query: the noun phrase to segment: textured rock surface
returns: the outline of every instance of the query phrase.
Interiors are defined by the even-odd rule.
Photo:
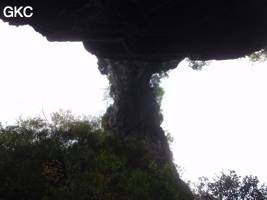
[[[93,54],[99,57],[134,60],[148,60],[146,61],[178,59],[187,56],[193,59],[201,60],[214,59],[228,59],[240,57],[261,49],[267,44],[267,0],[210,0],[203,1],[193,0],[131,0],[127,1],[121,0],[46,0],[42,1],[26,0],[0,0],[0,18],[11,23],[9,24],[20,25],[29,24],[37,31],[46,36],[49,41],[83,41],[86,49]],[[5,6],[33,6],[33,16],[30,18],[5,18],[2,11]]]
[[[104,114],[105,129],[109,131],[113,134],[125,136],[127,140],[143,140],[147,141],[149,150],[156,156],[157,161],[163,164],[169,164],[173,167],[171,171],[178,189],[181,191],[181,195],[186,197],[189,200],[194,198],[188,187],[180,178],[173,164],[171,152],[165,135],[163,130],[160,126],[161,120],[159,113],[159,109],[154,95],[150,86],[150,81],[152,74],[157,73],[161,71],[175,68],[180,61],[174,61],[162,63],[133,61],[123,61],[107,59],[99,59],[99,67],[103,74],[109,74],[111,78],[114,104],[109,107],[105,115]]]
[[[158,153],[161,161],[164,163],[168,163],[172,162],[171,155],[167,141],[167,140],[161,127],[160,128],[161,120],[158,108],[157,103],[149,83],[151,78],[152,74],[162,71],[162,63],[129,61],[122,61],[106,59],[101,59],[102,68],[106,68],[111,77],[114,96],[114,104],[107,109],[107,113],[105,115],[106,129],[115,134],[124,135],[130,139],[133,138],[148,140],[151,145],[151,149]],[[175,68],[179,62],[177,61],[165,66],[169,68]]]
[[[47,37],[48,41],[83,41],[85,49],[100,58],[104,58],[107,68],[115,83],[115,104],[107,110],[107,127],[113,134],[125,134],[130,138],[145,138],[149,141],[150,149],[156,152],[163,163],[171,163],[171,153],[163,131],[160,127],[160,121],[152,94],[149,90],[149,82],[151,75],[157,71],[159,65],[152,61],[180,60],[187,56],[194,60],[225,59],[237,58],[264,48],[267,43],[267,0],[207,0],[203,1],[195,0],[82,0],[45,0],[41,1],[33,0],[0,0],[0,19],[8,22],[12,25],[22,25],[29,24],[38,32]],[[18,17],[14,18],[5,18],[2,11],[5,6],[33,6],[33,16],[29,18]],[[174,174],[177,180],[178,187],[184,188],[189,200],[193,198],[188,188],[180,179],[175,169]],[[132,62],[123,60],[139,60],[144,62]],[[177,65],[170,65],[174,69]]]

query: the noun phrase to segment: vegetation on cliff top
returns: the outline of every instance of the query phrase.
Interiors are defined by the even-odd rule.
[[[161,164],[156,161],[152,152],[147,151],[146,141],[125,141],[123,137],[116,137],[108,135],[101,127],[99,119],[83,116],[75,116],[69,111],[60,111],[52,114],[51,121],[48,121],[39,117],[34,117],[26,119],[19,119],[15,126],[0,127],[0,196],[5,199],[83,199],[123,199],[128,200],[151,199],[183,199],[183,191],[178,191],[170,171],[170,166]]]

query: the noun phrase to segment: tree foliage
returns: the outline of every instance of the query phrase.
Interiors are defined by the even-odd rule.
[[[71,199],[95,199],[112,200],[123,199],[128,200],[151,199],[183,199],[182,195],[182,191],[178,191],[171,174],[169,165],[164,165],[157,163],[154,154],[148,151],[146,141],[127,141],[121,136],[111,136],[103,130],[99,119],[85,116],[75,116],[69,111],[61,111],[52,114],[50,121],[37,117],[24,119],[20,118],[15,126],[0,126],[0,197],[4,199],[23,199],[32,200],[41,199],[45,200],[52,199],[62,200]]]
[[[267,200],[267,187],[263,184],[259,187],[259,181],[257,177],[250,176],[246,176],[242,179],[237,175],[235,171],[231,170],[228,174],[221,172],[221,176],[217,175],[217,178],[211,183],[208,178],[204,177],[199,178],[200,183],[196,184],[195,183],[194,192],[197,200],[254,200]]]
[[[253,53],[248,56],[249,60],[250,61],[254,63],[257,62],[262,63],[266,61],[267,59],[267,46],[259,51]]]
[[[188,61],[188,66],[193,69],[196,70],[202,70],[204,66],[208,66],[211,62],[212,61],[206,61],[196,60],[192,60],[188,58],[186,58],[187,63]]]

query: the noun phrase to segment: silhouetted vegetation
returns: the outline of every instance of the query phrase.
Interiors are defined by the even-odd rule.
[[[184,199],[177,190],[170,170],[170,166],[161,164],[154,159],[154,155],[147,147],[146,141],[127,141],[121,136],[111,136],[103,130],[99,119],[83,116],[75,116],[69,111],[61,111],[52,114],[51,121],[38,117],[34,117],[26,119],[19,119],[15,126],[0,127],[0,197],[3,199],[20,199],[35,200],[40,199],[44,200],[53,199],[92,199],[115,200],[119,199],[132,200],[149,199],[153,200],[158,199]]]
[[[259,51],[253,53],[248,56],[250,61],[253,62],[257,62],[261,63],[266,61],[267,59],[267,45],[266,47],[262,49]]]
[[[211,183],[208,178],[204,177],[199,178],[200,182],[194,185],[194,190],[193,190],[195,194],[196,200],[267,200],[267,187],[263,184],[259,187],[259,181],[257,177],[249,176],[245,176],[241,181],[241,176],[238,176],[235,171],[231,170],[228,174],[221,172],[221,176],[217,175],[217,178]]]
[[[188,62],[188,66],[191,68],[195,70],[202,70],[203,68],[203,67],[207,66],[212,62],[210,61],[203,61],[195,60],[191,60],[188,58],[184,59]]]

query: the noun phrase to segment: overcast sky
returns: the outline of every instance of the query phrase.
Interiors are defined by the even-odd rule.
[[[266,91],[267,81],[267,67],[265,63],[253,65],[246,60],[214,61],[201,71],[195,71],[188,67],[186,61],[181,62],[178,67],[170,72],[170,77],[163,80],[162,85],[166,92],[162,105],[164,113],[164,121],[162,126],[171,133],[175,140],[172,146],[175,162],[186,169],[183,177],[187,180],[196,181],[199,176],[213,177],[214,173],[218,173],[222,170],[232,169],[242,176],[247,175],[257,176],[263,182],[267,183],[266,141],[267,125],[267,95]],[[107,102],[103,100],[103,93],[108,84],[106,79],[97,69],[96,58],[85,50],[81,42],[48,42],[45,38],[28,26],[18,27],[10,26],[0,20],[0,89],[1,93],[0,104],[0,121],[4,125],[12,125],[21,114],[25,117],[38,115],[43,110],[46,115],[61,108],[70,109],[77,115],[81,114],[99,116],[105,112]]]

